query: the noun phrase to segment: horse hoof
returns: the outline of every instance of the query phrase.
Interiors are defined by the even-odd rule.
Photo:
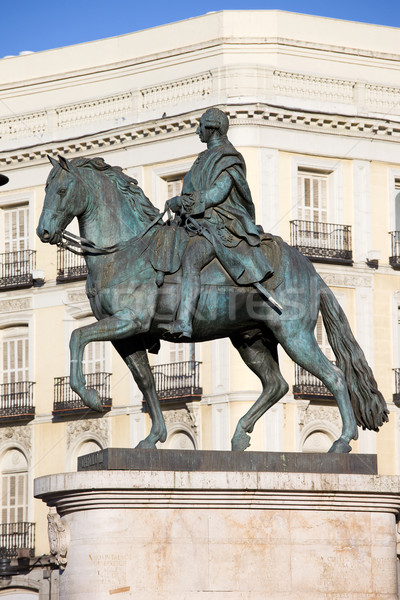
[[[136,448],[147,449],[157,449],[156,444],[147,439],[143,439],[136,447]]]
[[[83,399],[84,404],[86,405],[93,410],[97,411],[98,412],[103,412],[103,407],[98,393],[97,390],[93,389],[90,389],[86,390],[85,395]]]
[[[328,453],[347,453],[351,452],[352,449],[350,445],[347,441],[342,438],[340,438],[334,442]]]
[[[249,448],[251,440],[250,436],[245,432],[243,430],[240,434],[236,433],[232,439],[231,443],[231,447],[233,451],[244,451],[248,446]]]

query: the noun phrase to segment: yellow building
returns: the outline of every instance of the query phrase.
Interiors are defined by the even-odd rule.
[[[203,148],[194,132],[205,108],[218,105],[230,118],[229,138],[245,157],[258,222],[307,254],[342,305],[391,410],[390,422],[378,433],[362,432],[352,451],[378,454],[379,473],[400,474],[400,376],[399,283],[400,255],[400,29],[275,11],[224,11],[114,38],[0,60],[0,171],[9,177],[9,183],[0,189],[0,350],[3,369],[0,390],[0,459],[2,494],[1,547],[29,547],[35,556],[48,552],[46,508],[32,497],[32,479],[42,475],[76,469],[77,456],[104,447],[135,447],[151,426],[141,396],[122,361],[107,344],[93,343],[86,352],[84,367],[89,379],[101,391],[106,411],[102,417],[85,410],[70,390],[68,344],[71,331],[93,319],[84,289],[86,271],[81,259],[40,242],[34,233],[44,200],[44,185],[51,167],[46,156],[102,156],[109,164],[123,166],[158,207],[180,190],[182,178]],[[152,359],[169,434],[164,448],[228,449],[237,421],[259,396],[261,385],[226,339],[199,345],[163,345],[160,354]],[[291,391],[259,421],[253,433],[251,450],[325,451],[340,434],[341,423],[335,402],[319,381],[297,367],[282,352],[281,369]],[[317,338],[325,353],[333,359],[321,322],[317,324]],[[32,584],[41,598],[48,594],[46,581]]]

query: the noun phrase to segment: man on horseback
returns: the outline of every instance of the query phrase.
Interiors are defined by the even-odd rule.
[[[255,285],[261,292],[265,291],[259,283],[274,274],[260,246],[260,230],[255,223],[255,212],[250,190],[246,180],[246,168],[244,159],[228,140],[227,135],[229,124],[227,114],[216,108],[210,108],[202,115],[197,131],[201,141],[207,144],[207,150],[201,153],[184,179],[182,194],[168,200],[166,206],[178,215],[180,222],[192,236],[182,259],[183,278],[179,311],[176,320],[170,325],[169,332],[175,336],[189,339],[192,335],[192,321],[200,294],[200,272],[213,258],[217,258],[235,282],[240,285]]]

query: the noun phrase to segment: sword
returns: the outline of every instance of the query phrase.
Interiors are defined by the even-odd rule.
[[[185,214],[184,217],[185,217],[187,229],[191,232],[199,235],[203,235],[209,242],[213,244],[213,240],[206,228],[200,225],[189,215]],[[262,286],[260,282],[255,282],[251,284],[269,304],[271,304],[281,315],[283,311],[283,308],[267,290]]]

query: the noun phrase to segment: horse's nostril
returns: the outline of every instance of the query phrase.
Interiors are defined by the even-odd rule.
[[[50,237],[50,235],[48,231],[46,230],[44,230],[42,234],[42,239],[44,240],[48,240]]]

